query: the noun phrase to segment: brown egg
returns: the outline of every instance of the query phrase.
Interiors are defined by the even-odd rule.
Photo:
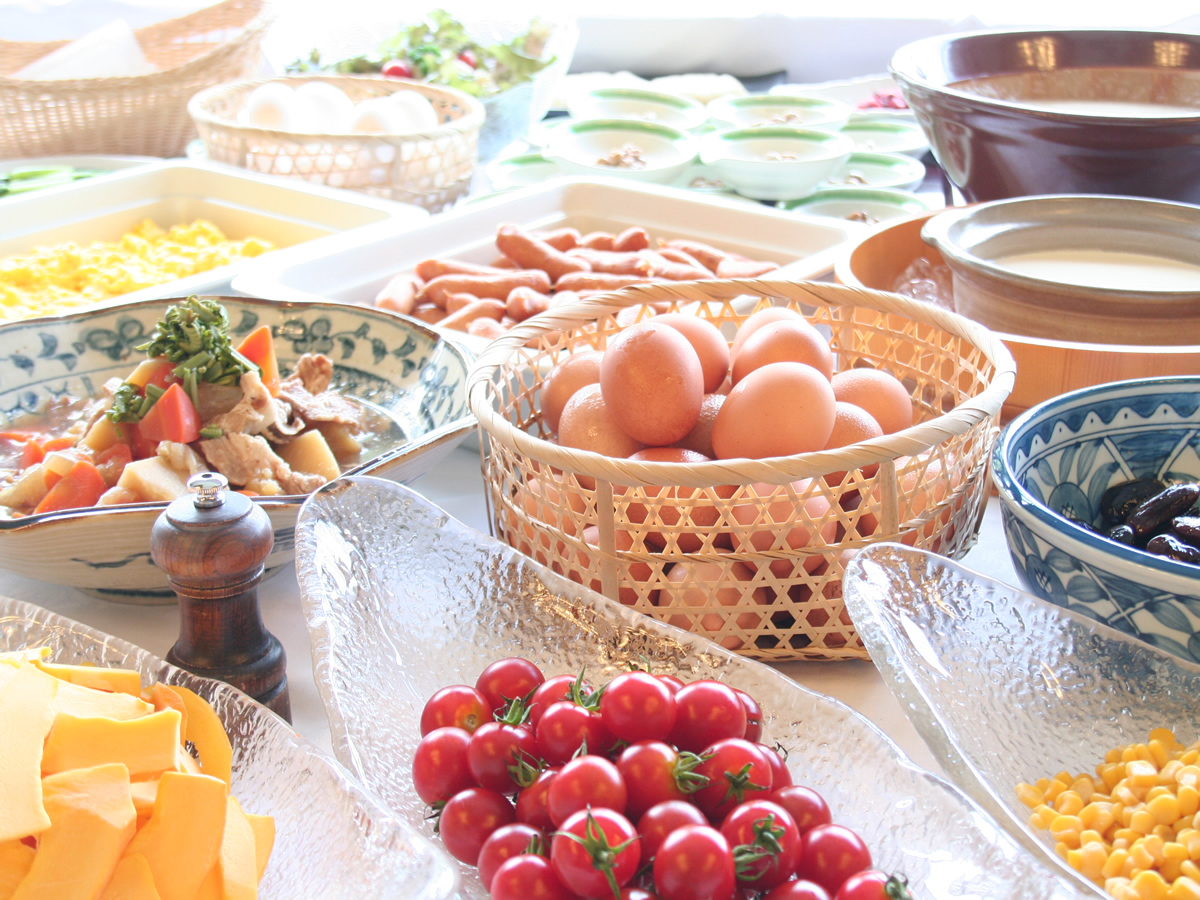
[[[560,360],[551,371],[543,382],[541,390],[541,412],[542,420],[552,433],[557,433],[562,411],[570,397],[581,387],[587,384],[598,383],[600,378],[600,362],[604,354],[599,351],[584,351],[574,353]]]
[[[781,321],[798,321],[807,323],[807,319],[800,313],[787,307],[773,306],[755,312],[742,322],[738,329],[731,346],[731,357],[735,358],[746,340],[758,329],[769,323]]]
[[[577,566],[568,567],[565,575],[597,592],[602,592],[602,582],[599,574],[601,561],[589,551],[579,549],[576,553]],[[642,562],[630,562],[627,567],[628,579],[643,585],[649,584],[653,579],[653,569],[650,564]],[[617,528],[614,532],[614,542],[617,552],[631,552],[636,540],[628,530]],[[622,584],[618,589],[618,601],[626,605],[636,605],[640,589]],[[600,546],[599,526],[591,525],[584,529],[582,536],[586,544],[598,551]],[[649,604],[657,604],[658,590],[641,588]],[[657,548],[646,545],[645,552],[656,552]]]
[[[770,605],[770,592],[763,586],[751,589],[747,583],[754,580],[754,572],[742,562],[698,561],[685,560],[675,563],[667,574],[667,585],[660,589],[658,603],[660,610],[679,610],[719,606]],[[744,631],[759,628],[766,614],[747,610],[742,612],[718,612],[666,614],[665,618],[669,624],[709,636],[727,649],[736,650],[746,645],[742,637],[730,634],[721,636],[720,632],[731,624]]]
[[[676,443],[677,447],[693,450],[711,459],[716,457],[712,447],[712,431],[715,420],[726,398],[726,394],[720,393],[711,393],[705,395],[702,401],[699,416],[696,424],[691,431]]]
[[[677,329],[651,322],[645,322],[630,326],[610,340],[600,365],[600,385],[605,402],[614,422],[628,435],[640,444],[652,446],[668,446],[685,436],[696,424],[703,395],[703,373],[699,358],[687,339]]]
[[[835,418],[833,430],[825,446],[826,450],[839,449],[866,440],[882,437],[884,433],[882,429],[872,416],[860,407],[844,401],[838,401],[835,405]],[[846,478],[846,471],[828,473],[825,477],[826,482],[832,486],[837,486]],[[860,468],[864,477],[870,478],[878,471],[878,463],[871,463]]]
[[[636,489],[613,485],[614,493],[623,496],[630,491],[636,490],[649,501],[662,497],[662,505],[631,500],[626,508],[625,515],[630,524],[642,525],[651,524],[645,532],[645,539],[670,552],[676,548],[681,552],[694,553],[702,550],[708,535],[710,546],[721,537],[713,531],[720,519],[720,513],[715,500],[731,498],[737,489],[732,485],[724,485],[708,488],[676,486],[646,485]],[[672,447],[644,448],[629,459],[650,462],[694,463],[709,461],[708,457],[688,449]],[[654,530],[654,524],[660,524],[664,531]]]
[[[734,535],[734,551],[747,553],[774,550],[802,550],[813,545],[829,545],[835,542],[837,535],[837,519],[830,515],[831,503],[823,494],[813,494],[800,505],[771,484],[760,483],[750,486],[760,500],[734,505],[731,516],[743,527]],[[770,562],[771,572],[780,578],[791,577],[794,565],[792,560],[781,559]],[[811,572],[824,561],[824,556],[816,552],[802,560],[804,569]],[[801,479],[791,484],[795,494],[802,496],[810,488],[810,479]]]
[[[836,399],[856,405],[867,411],[877,422],[886,434],[891,434],[911,426],[913,421],[913,403],[908,391],[896,377],[882,370],[867,368],[855,368],[836,373],[831,381]]]
[[[930,508],[942,502],[947,494],[948,487],[956,487],[961,480],[961,475],[953,470],[950,474],[949,485],[943,474],[942,460],[932,459],[923,469],[915,457],[899,457],[895,461],[898,474],[900,499],[898,513],[901,523],[920,516]],[[858,526],[860,534],[864,536],[876,533],[880,526],[879,518],[882,514],[883,486],[877,483],[868,499],[861,508]],[[944,524],[950,513],[948,509],[920,528],[907,532],[897,540],[914,546],[919,532],[928,537],[933,536],[940,524]]]
[[[823,449],[832,431],[835,413],[835,401],[830,382],[812,367],[801,363],[781,362],[768,364],[750,373],[732,388],[714,422],[712,439],[717,458],[763,458],[796,454]]]
[[[555,488],[547,486],[538,478],[528,478],[524,486],[518,485],[516,498],[527,517],[556,530],[561,528],[564,524],[570,527],[570,522],[560,518],[561,496]],[[522,523],[520,539],[513,546],[519,551],[543,564],[548,564],[552,559],[563,556],[567,548],[561,539],[552,537],[549,533],[535,529],[530,523]]]
[[[728,375],[730,366],[730,349],[728,343],[718,327],[712,321],[697,316],[678,313],[668,313],[659,316],[654,320],[658,324],[665,324],[681,332],[693,347],[700,361],[704,377],[704,393],[711,393],[717,390]]]
[[[560,445],[594,452],[613,457],[626,457],[642,448],[642,444],[631,437],[619,426],[605,401],[600,384],[588,384],[577,390],[565,405],[559,423],[558,439]]]
[[[803,321],[779,321],[765,324],[748,337],[742,345],[733,361],[732,380],[735,385],[749,372],[773,362],[798,362],[812,366],[827,379],[831,378],[833,371],[833,355],[827,340],[816,328]]]

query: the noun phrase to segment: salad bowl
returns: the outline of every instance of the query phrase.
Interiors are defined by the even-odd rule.
[[[977,802],[1018,841],[1084,891],[1109,896],[1070,867],[1055,853],[1054,838],[1029,824],[1030,810],[1018,797],[1017,786],[1062,772],[1094,774],[1108,750],[1146,741],[1151,729],[1169,728],[1186,744],[1200,732],[1200,713],[1194,701],[1200,686],[1200,668],[1092,619],[976,573],[946,558],[895,544],[881,544],[862,550],[848,567],[843,593],[853,620],[884,679],[953,782]]]
[[[264,324],[272,327],[281,370],[289,372],[298,358],[306,352],[322,352],[334,362],[333,387],[364,402],[388,422],[350,472],[370,472],[404,481],[418,478],[460,442],[474,426],[466,405],[466,359],[458,348],[418,322],[377,309],[333,303],[289,303],[245,297],[218,298],[229,314],[231,337],[238,339]],[[76,588],[106,599],[132,603],[173,603],[166,575],[151,563],[149,544],[151,528],[168,503],[152,502],[0,517],[0,571]],[[153,300],[79,312],[70,315],[13,322],[0,327],[0,430],[27,414],[37,414],[53,398],[97,396],[108,379],[125,377],[145,354],[136,348],[146,341],[171,300]],[[286,495],[257,499],[272,520],[275,544],[266,564],[268,573],[288,563],[294,555],[293,528],[304,495]]]
[[[414,791],[411,772],[423,705],[436,689],[455,683],[473,683],[488,662],[507,656],[525,656],[549,676],[583,671],[597,685],[635,664],[688,681],[711,677],[748,692],[764,706],[762,741],[785,746],[793,778],[823,794],[837,820],[863,835],[879,868],[905,874],[915,895],[926,898],[1066,898],[1084,896],[1026,852],[957,789],[914,764],[874,725],[841,703],[801,687],[768,666],[741,657],[708,640],[651,619],[561,577],[496,540],[467,528],[408,487],[370,477],[351,477],[326,485],[305,502],[297,524],[297,573],[315,661],[315,675],[330,722],[335,756],[404,820],[421,828],[427,810]],[[463,870],[463,898],[482,900],[488,893],[473,871]]]
[[[0,652],[37,647],[50,648],[49,662],[134,669],[141,673],[144,687],[156,682],[188,687],[213,706],[233,745],[231,791],[250,813],[274,816],[277,839],[257,895],[265,900],[318,896],[335,900],[446,900],[457,897],[458,879],[450,858],[409,824],[393,816],[343,770],[268,709],[227,684],[192,675],[131,644],[34,605],[0,596]]]

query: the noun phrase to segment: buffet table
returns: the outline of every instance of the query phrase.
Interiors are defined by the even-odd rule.
[[[121,605],[97,599],[74,589],[7,575],[1,591],[14,598],[31,602],[131,642],[164,657],[178,634],[177,607]],[[777,669],[807,687],[839,699],[868,718],[893,739],[919,765],[938,773],[939,765],[907,719],[873,665],[867,661],[826,662],[796,661],[773,664]],[[293,724],[302,735],[326,752],[331,752],[330,731],[313,677],[308,634],[300,607],[294,567],[287,566],[263,584],[259,593],[266,626],[281,640],[287,653]],[[488,528],[478,447],[473,437],[449,455],[436,469],[416,483],[413,487],[461,521],[487,534]],[[998,499],[990,497],[978,542],[964,560],[969,567],[1001,581],[1017,584],[1004,540]]]

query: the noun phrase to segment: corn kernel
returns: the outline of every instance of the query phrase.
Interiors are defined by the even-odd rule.
[[[1145,808],[1141,808],[1133,811],[1128,827],[1135,831],[1145,835],[1151,833],[1153,829],[1158,823],[1154,816]]]
[[[1149,789],[1157,783],[1157,769],[1153,762],[1142,759],[1136,759],[1126,763],[1126,779],[1131,787]]]
[[[1109,855],[1102,868],[1101,873],[1104,878],[1109,879],[1119,877],[1124,868],[1125,863],[1128,856],[1128,851],[1124,849],[1114,849]]]
[[[1049,829],[1053,837],[1057,840],[1072,848],[1079,847],[1079,837],[1083,827],[1079,817],[1071,815],[1058,815],[1051,824]]]
[[[1170,752],[1169,745],[1165,744],[1161,741],[1152,739],[1148,742],[1147,747],[1151,757],[1155,764],[1160,770],[1168,761]]]
[[[1085,829],[1092,829],[1102,833],[1106,831],[1114,823],[1113,810],[1112,804],[1100,802],[1093,802],[1086,805],[1078,814]]]
[[[1020,801],[1031,808],[1031,809],[1043,803],[1043,792],[1034,786],[1025,783],[1017,785],[1017,794]]]
[[[1168,884],[1159,873],[1152,871],[1146,871],[1138,874],[1132,880],[1132,886],[1139,900],[1167,900]]]
[[[1200,811],[1200,790],[1197,786],[1189,785],[1181,785],[1178,789],[1176,796],[1179,803],[1181,817],[1189,817],[1193,816]]]
[[[1200,866],[1195,859],[1191,859],[1183,863],[1180,868],[1181,872],[1181,877],[1187,877],[1200,882]]]
[[[1054,806],[1060,814],[1070,816],[1077,816],[1084,806],[1083,798],[1076,792],[1068,788],[1060,794],[1056,799]]]
[[[1188,876],[1180,876],[1173,881],[1168,892],[1168,900],[1200,900],[1200,882]]]

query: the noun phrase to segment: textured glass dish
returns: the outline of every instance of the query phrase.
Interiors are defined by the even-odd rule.
[[[195,677],[130,644],[30,604],[0,597],[0,651],[36,646],[49,646],[54,661],[138,669],[145,684],[160,681],[188,686],[211,703],[228,730],[234,747],[232,792],[249,812],[275,816],[278,837],[258,895],[264,900],[315,897],[336,900],[441,900],[457,896],[457,876],[448,856],[403,821],[389,814],[356,783],[270,711],[228,685]]]
[[[856,627],[889,687],[953,781],[997,819],[1011,834],[1083,888],[1108,897],[1057,857],[1051,836],[1028,825],[1029,810],[1017,797],[1015,785],[1064,771],[1092,774],[1108,749],[1146,740],[1152,728],[1169,727],[1187,744],[1200,732],[1200,668],[1088,618],[973,572],[945,558],[894,544],[879,544],[861,551],[848,567],[843,594]]]
[[[765,707],[764,741],[786,746],[794,778],[826,796],[835,818],[863,834],[879,867],[905,873],[920,898],[1062,898],[1082,896],[1003,833],[990,818],[947,782],[915,766],[881,731],[845,705],[795,684],[768,666],[742,658],[705,639],[649,619],[557,575],[493,539],[468,528],[407,487],[362,476],[340,480],[318,491],[303,507],[297,525],[297,564],[303,606],[312,639],[316,678],[328,713],[336,756],[405,820],[428,831],[424,809],[411,784],[411,765],[423,703],[439,686],[474,681],[489,661],[508,655],[525,655],[550,674],[586,672],[601,683],[634,662],[648,660],[656,672],[676,673],[686,680],[715,677],[752,693]],[[463,895],[473,900],[488,896],[473,870],[463,866]]]

